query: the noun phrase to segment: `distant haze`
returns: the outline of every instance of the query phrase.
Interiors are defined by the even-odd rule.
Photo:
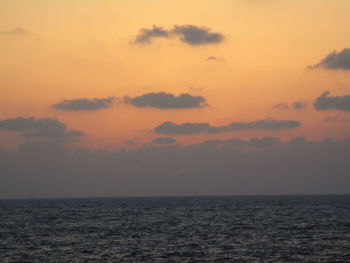
[[[286,143],[282,143],[278,139],[270,137],[246,141],[238,139],[208,141],[184,147],[175,146],[159,146],[149,145],[137,150],[127,151],[121,149],[114,152],[84,150],[82,149],[71,152],[64,147],[51,142],[29,142],[23,145],[16,152],[0,152],[0,171],[1,177],[0,198],[31,197],[117,196],[182,195],[216,195],[251,194],[349,194],[350,176],[349,178],[350,164],[348,160],[350,153],[350,140],[342,141],[331,140],[307,141],[303,138],[296,138]]]

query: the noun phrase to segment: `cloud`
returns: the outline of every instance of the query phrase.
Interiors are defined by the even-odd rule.
[[[285,110],[289,109],[289,108],[288,104],[284,103],[279,103],[272,106],[275,108]]]
[[[0,120],[0,130],[9,131],[15,132],[28,139],[31,138],[47,139],[54,140],[72,140],[85,134],[81,131],[75,130],[67,130],[65,124],[54,118],[39,118],[31,117],[27,118],[23,117],[19,117],[10,119]]]
[[[336,109],[334,110],[350,111],[350,95],[338,96],[329,96],[330,93],[331,92],[327,91],[323,93],[318,97],[315,99],[314,104],[315,109],[320,110],[331,110]]]
[[[266,119],[264,120],[259,120],[252,122],[235,122],[229,125],[228,128],[230,130],[238,130],[257,129],[270,130],[289,129],[293,129],[298,127],[302,124],[300,122],[293,120],[280,120]]]
[[[251,122],[234,122],[228,125],[220,126],[212,126],[207,123],[189,123],[177,124],[169,121],[165,122],[154,128],[154,132],[160,134],[191,134],[206,133],[213,134],[223,132],[229,132],[234,131],[255,129],[270,130],[289,129],[293,129],[298,127],[302,124],[300,122],[292,120],[279,120],[268,119],[264,120],[259,120]]]
[[[121,143],[123,144],[126,145],[132,145],[136,143],[135,140],[129,139],[130,140],[125,140]]]
[[[139,30],[139,34],[136,37],[134,41],[134,43],[151,43],[152,38],[168,38],[169,36],[169,32],[161,27],[160,27],[153,25],[153,26],[151,29],[143,28]]]
[[[210,28],[204,27],[200,27],[193,25],[183,25],[179,26],[175,25],[173,31],[176,34],[181,35],[180,40],[190,45],[195,45],[216,44],[220,43],[224,40],[224,36],[220,33],[216,32],[212,32]]]
[[[254,138],[247,142],[247,145],[251,147],[258,148],[266,148],[275,146],[279,144],[280,142],[281,141],[277,138],[273,137],[265,137],[263,138]]]
[[[96,110],[98,110],[103,109],[111,107],[115,99],[114,97],[109,97],[107,98],[98,98],[90,99],[84,98],[68,100],[64,100],[56,104],[53,104],[52,107],[57,110],[72,111]]]
[[[175,144],[176,142],[177,141],[173,138],[169,137],[159,137],[154,139],[153,138],[152,143],[157,144]]]
[[[230,139],[224,140],[207,140],[202,143],[202,145],[209,145],[219,147],[232,147],[237,148],[241,150],[249,148],[253,148],[257,149],[266,148],[272,147],[277,145],[281,142],[278,138],[272,137],[266,137],[262,138],[251,138],[253,139],[247,141],[237,138]]]
[[[317,64],[314,65],[309,67],[309,69],[323,68],[333,70],[350,70],[350,48],[346,48],[339,52],[335,51],[334,51],[329,54]]]
[[[173,35],[180,36],[180,41],[190,45],[195,46],[209,44],[216,44],[221,43],[224,39],[224,35],[218,32],[214,32],[209,28],[205,27],[201,27],[194,25],[175,25],[172,29],[168,30],[164,29],[161,27],[154,25],[151,29],[143,28],[139,30],[139,34],[134,39],[133,43],[140,44],[147,44],[151,43],[153,38],[168,38]]]
[[[176,96],[170,93],[162,92],[156,93],[149,93],[139,96],[131,98],[132,97],[124,97],[124,102],[132,105],[138,107],[152,107],[162,109],[174,109],[195,108],[199,108],[205,106],[205,98],[201,96],[193,96],[187,93],[183,93],[178,96]]]
[[[344,118],[336,116],[330,116],[326,117],[323,121],[324,122],[349,122],[350,120],[349,118]]]
[[[222,62],[226,60],[222,57],[220,56],[218,56],[220,57],[216,56],[208,56],[206,59],[206,61],[217,61]]]
[[[190,134],[203,133],[216,130],[216,129],[212,127],[207,123],[190,123],[176,124],[172,122],[168,121],[167,121],[154,128],[154,132],[160,134]]]
[[[0,34],[4,36],[15,35],[22,35],[29,34],[27,33],[29,32],[24,29],[20,27],[16,27],[14,28],[13,28],[9,30],[1,31]]]
[[[144,147],[130,150],[121,149],[112,151],[80,149],[72,150],[51,141],[31,141],[24,144],[14,151],[0,151],[0,198],[25,198],[32,196],[44,198],[49,197],[122,196],[190,195],[272,194],[350,194],[350,161],[350,140],[336,140],[328,139],[316,141],[309,141],[303,138],[295,138],[289,141],[281,141],[277,138],[268,137],[245,140],[237,138],[207,141],[182,147],[178,145],[145,145]]]
[[[291,105],[289,105],[286,103],[280,103],[273,105],[273,107],[278,109],[285,110],[291,109],[298,110],[302,110],[306,108],[306,103],[304,102],[298,101],[294,101],[296,102],[291,103]]]
[[[306,108],[306,104],[305,102],[297,101],[292,103],[292,108],[296,110],[301,110]]]

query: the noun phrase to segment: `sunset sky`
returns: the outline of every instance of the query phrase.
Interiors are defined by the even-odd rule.
[[[208,140],[228,140],[234,138],[247,141],[269,137],[278,138],[283,144],[299,136],[315,144],[328,138],[345,143],[350,135],[350,1],[346,0],[179,0],[175,1],[153,0],[58,0],[0,0],[0,149],[4,154],[16,151],[29,143],[53,142],[70,150],[87,149],[104,149],[111,152],[123,149],[136,153],[147,147],[169,146],[178,149],[187,145],[198,145]],[[13,186],[3,197],[13,196],[40,195],[36,190],[18,190],[17,183],[7,183]],[[121,194],[170,194],[183,193],[178,191],[163,192],[155,190],[144,192],[135,190]],[[61,193],[58,189],[52,196],[68,196],[94,194],[94,191]],[[319,188],[313,192],[345,192],[338,189]],[[242,192],[275,193],[276,187],[263,191],[247,190]],[[95,195],[118,195],[112,190],[105,192],[101,190]],[[236,193],[228,190],[221,192],[208,190],[202,193]],[[341,167],[342,177],[347,168]],[[344,155],[350,151],[345,145]],[[338,180],[339,186],[345,181]],[[42,196],[51,196],[45,192]],[[190,188],[185,193],[192,193]]]

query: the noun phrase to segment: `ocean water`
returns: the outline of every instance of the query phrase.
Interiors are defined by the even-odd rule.
[[[65,199],[29,200],[0,200],[0,262],[155,262],[322,262],[350,262],[350,196],[235,196],[231,197],[174,197],[128,198]]]

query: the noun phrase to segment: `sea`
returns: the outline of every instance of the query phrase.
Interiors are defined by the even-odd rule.
[[[251,196],[153,197],[112,198],[38,199],[14,200],[0,200],[0,263],[15,262],[45,263],[54,262],[184,262],[306,262],[350,262],[350,195],[345,196]]]

